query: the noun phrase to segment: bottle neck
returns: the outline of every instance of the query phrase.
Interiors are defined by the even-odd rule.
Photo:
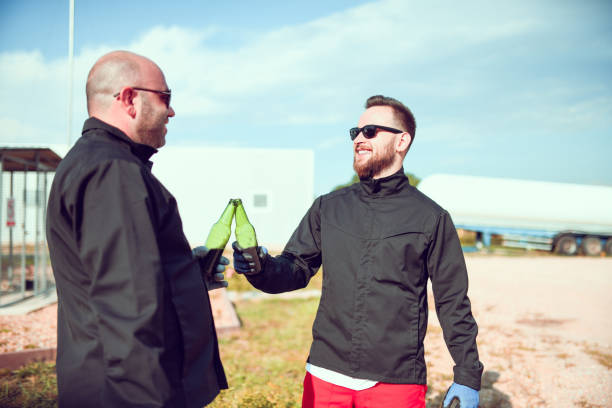
[[[230,226],[231,226],[232,221],[236,209],[235,204],[231,200],[226,207],[219,220],[219,222],[225,225]]]
[[[247,224],[250,222],[249,221],[242,203],[241,203],[237,206],[235,215],[236,217],[236,224],[238,225]]]

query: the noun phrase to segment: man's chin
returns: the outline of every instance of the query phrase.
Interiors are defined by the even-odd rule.
[[[372,170],[370,166],[366,163],[367,164],[360,164],[354,163],[353,166],[354,171],[355,171],[359,178],[367,178],[372,176],[371,174]]]
[[[168,130],[164,127],[163,131],[159,136],[157,139],[157,144],[156,148],[158,149],[162,147],[166,144],[166,138],[165,138],[167,131]]]

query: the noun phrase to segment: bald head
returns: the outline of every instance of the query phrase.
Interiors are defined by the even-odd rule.
[[[113,51],[99,58],[89,72],[86,87],[88,113],[90,117],[94,117],[121,130],[126,136],[138,143],[158,148],[165,144],[166,125],[170,117],[176,115],[170,104],[170,97],[171,93],[162,71],[154,62],[147,58],[127,51]]]
[[[126,51],[113,51],[99,58],[91,69],[89,73],[86,86],[87,106],[89,115],[94,116],[102,111],[106,110],[112,101],[112,95],[119,91],[123,86],[131,86],[139,83],[139,80],[146,65],[152,65],[157,67],[151,60],[137,54]]]

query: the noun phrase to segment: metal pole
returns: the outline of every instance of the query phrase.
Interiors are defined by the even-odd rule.
[[[4,198],[3,185],[3,179],[4,175],[3,170],[3,157],[0,153],[0,285],[2,284],[4,275],[2,265],[3,251],[2,230],[4,225],[3,224],[2,210],[5,204]],[[2,289],[0,286],[0,306],[2,303]]]
[[[21,261],[21,296],[22,300],[25,296],[26,276],[26,233],[27,211],[27,178],[28,168],[26,165],[24,170],[23,185],[23,218],[22,231],[23,233],[22,238]]]
[[[39,260],[40,234],[40,193],[40,185],[39,158],[39,153],[36,153],[36,177],[35,210],[35,231],[34,254],[34,294],[37,295],[40,290],[39,279],[40,281],[40,264]]]
[[[41,259],[41,266],[42,272],[41,279],[42,290],[46,292],[48,288],[47,281],[47,261],[48,251],[46,243],[46,218],[47,196],[47,177],[48,175],[46,171],[44,171],[43,183],[42,208],[42,219],[44,231],[42,237],[42,241],[43,253]]]
[[[9,255],[8,274],[9,284],[11,288],[13,284],[13,231],[14,227],[9,227]],[[13,178],[14,172],[10,170],[10,184],[9,182],[10,187],[9,198],[13,199],[13,192],[14,176]]]
[[[69,70],[68,83],[68,96],[67,119],[67,138],[68,142],[67,147],[70,148],[71,146],[72,118],[73,87],[73,77],[74,63],[73,59],[74,41],[74,0],[69,0],[69,32],[68,55]]]

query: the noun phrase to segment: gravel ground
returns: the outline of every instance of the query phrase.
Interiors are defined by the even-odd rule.
[[[482,407],[518,408],[535,407],[587,407],[600,408],[612,406],[612,298],[612,258],[565,258],[549,256],[502,257],[473,254],[466,257],[470,280],[469,294],[480,331],[478,338],[480,355],[485,367],[488,382],[496,381],[481,392]],[[0,352],[39,348],[55,347],[57,306],[53,305],[25,316],[0,316]],[[426,356],[429,368],[430,395],[438,399],[452,380],[452,361],[444,344],[437,317],[432,311],[426,345]],[[214,310],[215,317],[221,321],[228,314]]]
[[[0,353],[39,348],[55,348],[57,344],[57,303],[51,305],[25,315],[14,315],[0,316]],[[211,304],[216,327],[221,330],[232,329],[239,326],[239,321],[224,289],[210,291]]]
[[[612,407],[612,298],[609,293],[612,288],[612,258],[568,258],[547,256],[525,257],[506,257],[471,255],[466,258],[470,282],[469,295],[472,303],[473,313],[479,325],[478,341],[480,357],[490,377],[499,377],[487,393],[500,401],[509,401],[511,405],[499,403],[490,407],[533,407]],[[430,384],[444,384],[449,381],[453,363],[443,342],[436,314],[431,312],[429,333],[426,342]],[[444,391],[438,388],[433,394]]]
[[[0,353],[40,348],[51,348],[56,347],[57,335],[57,304],[53,304],[40,310],[24,315],[0,315]]]

